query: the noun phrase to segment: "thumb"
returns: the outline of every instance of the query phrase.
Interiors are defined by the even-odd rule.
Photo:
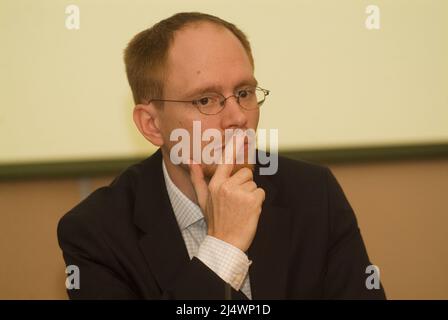
[[[200,164],[195,163],[191,163],[189,164],[190,172],[190,178],[196,193],[198,204],[204,213],[205,215],[205,211],[208,195],[208,186],[204,178],[204,175]]]

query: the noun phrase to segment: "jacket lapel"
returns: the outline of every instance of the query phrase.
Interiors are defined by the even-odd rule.
[[[255,169],[254,179],[257,185],[265,190],[266,197],[263,204],[256,234],[252,243],[248,250],[248,257],[254,262],[249,269],[250,282],[253,299],[286,299],[288,268],[290,263],[289,250],[292,226],[290,209],[276,204],[276,199],[278,195],[277,189],[273,183],[271,176],[260,176],[258,165]]]
[[[159,286],[162,290],[168,288],[172,279],[174,279],[190,260],[184,241],[169,200],[163,175],[162,166],[162,156],[160,148],[155,154],[144,162],[142,168],[142,173],[139,178],[136,188],[136,194],[134,212],[134,223],[144,232],[139,241],[140,248]]]

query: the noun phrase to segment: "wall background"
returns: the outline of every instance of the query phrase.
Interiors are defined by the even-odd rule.
[[[344,158],[344,163],[328,163],[343,187],[356,213],[372,261],[379,266],[388,297],[394,299],[448,299],[447,201],[448,175],[448,2],[444,0],[344,0],[258,1],[106,0],[55,1],[51,0],[1,0],[0,8],[0,174],[0,299],[65,299],[65,268],[56,238],[56,225],[61,216],[97,187],[108,184],[116,173],[134,159],[147,156],[155,150],[138,133],[131,119],[132,100],[125,76],[121,53],[133,35],[175,12],[196,10],[215,14],[240,26],[249,36],[255,54],[257,79],[273,93],[262,109],[260,128],[279,128],[281,151],[304,152],[316,150],[314,160],[322,161],[327,148],[335,149],[330,158]],[[365,29],[366,6],[376,4],[381,11],[381,30]],[[80,30],[67,30],[65,9],[71,3],[80,8]]]
[[[448,142],[448,21],[448,2],[444,0],[379,0],[375,1],[353,0],[274,1],[268,0],[229,1],[137,0],[93,0],[64,1],[3,0],[0,4],[0,35],[2,42],[0,53],[0,86],[3,90],[0,96],[0,164],[102,159],[142,156],[154,151],[138,133],[131,119],[132,101],[124,71],[122,52],[132,35],[177,12],[198,10],[218,15],[235,23],[247,33],[253,46],[259,83],[273,92],[263,107],[260,128],[279,128],[280,149],[296,149]],[[80,9],[80,30],[68,30],[65,26],[65,7],[75,3]],[[380,10],[380,30],[366,30],[366,6],[376,4]]]

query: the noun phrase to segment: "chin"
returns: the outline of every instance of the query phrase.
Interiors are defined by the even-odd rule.
[[[209,165],[202,164],[202,168],[204,173],[204,176],[209,180],[211,179],[216,171],[217,168],[217,164]],[[235,164],[231,174],[232,175],[242,168],[248,168],[252,170],[253,172],[254,168],[254,164],[244,163],[240,164]]]

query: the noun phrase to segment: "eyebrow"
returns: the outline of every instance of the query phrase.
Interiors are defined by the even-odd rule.
[[[202,87],[193,89],[187,92],[185,96],[185,97],[189,98],[198,95],[205,93],[213,92],[220,93],[222,90],[222,86],[215,84],[209,84],[211,85],[206,85]],[[247,85],[253,86],[257,86],[258,85],[258,81],[254,78],[248,78],[250,79],[245,79],[237,83],[234,87],[235,89]]]

